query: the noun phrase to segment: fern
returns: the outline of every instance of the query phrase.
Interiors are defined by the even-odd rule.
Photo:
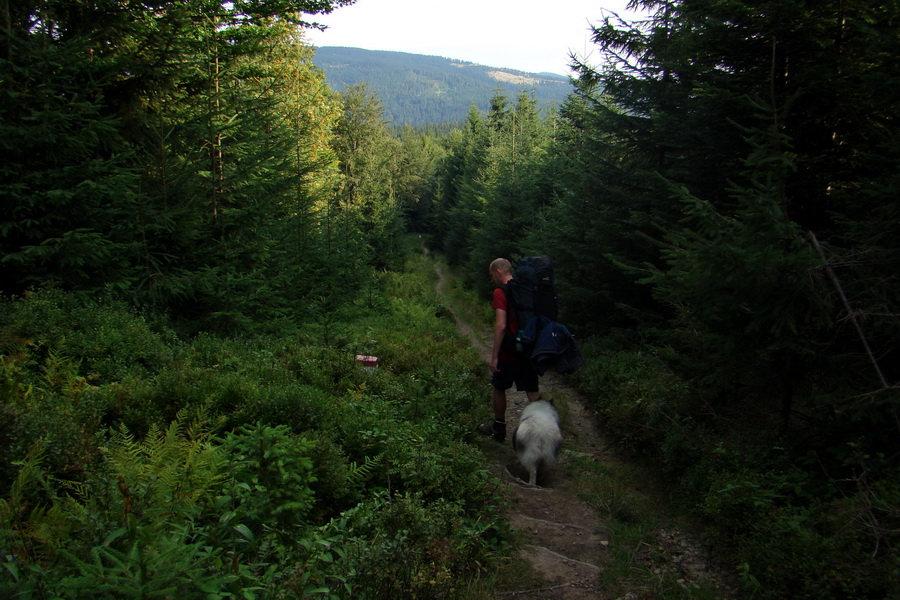
[[[354,461],[350,463],[347,478],[350,483],[359,484],[369,477],[374,470],[382,461],[384,454],[382,453],[375,456],[366,456],[363,464],[359,465]]]
[[[198,590],[214,597],[237,580],[236,576],[208,569],[221,553],[221,549],[213,549],[200,542],[192,542],[193,533],[188,526],[174,527],[165,535],[156,537],[152,540],[144,539],[136,540],[121,550],[108,545],[92,547],[87,561],[72,553],[65,553],[77,572],[61,581],[59,586],[61,595],[67,598],[137,598],[166,597],[178,598],[195,596]]]
[[[54,502],[56,498],[51,481],[42,468],[46,447],[39,442],[32,446],[24,460],[14,463],[21,467],[15,480],[10,488],[8,497],[0,502],[0,597],[13,597],[28,598],[40,592],[47,575],[43,565],[52,562],[60,545],[65,541],[67,531],[65,515]]]
[[[179,414],[179,419],[172,422],[164,432],[154,424],[143,441],[137,441],[124,427],[114,434],[109,452],[109,463],[120,494],[124,513],[148,516],[153,515],[153,519],[162,522],[193,511],[202,501],[212,501],[212,497],[225,477],[224,473],[226,462],[219,449],[212,444],[210,432],[203,425],[195,424],[189,429],[183,424],[183,414]],[[187,435],[188,429],[193,435]]]
[[[21,468],[10,490],[8,498],[0,503],[0,536],[5,551],[29,557],[43,554],[42,550],[51,550],[59,541],[56,533],[64,522],[64,518],[56,503],[57,497],[53,487],[53,482],[43,469],[42,464],[45,454],[45,446],[39,442],[34,444],[23,461],[16,462]]]
[[[9,497],[5,501],[0,503],[0,529],[4,532],[15,527],[23,508],[27,503],[25,493],[27,489],[36,485],[43,487],[46,482],[41,469],[41,464],[44,454],[44,446],[40,442],[33,445],[24,460],[15,463],[22,466],[10,489]]]
[[[238,576],[222,568],[224,548],[209,545],[203,526],[204,509],[213,506],[221,488],[226,461],[220,449],[213,444],[209,428],[201,421],[185,426],[183,414],[165,430],[154,426],[144,440],[137,440],[125,427],[113,432],[104,453],[108,457],[104,468],[87,481],[67,484],[70,494],[56,497],[40,470],[41,448],[35,448],[26,460],[6,502],[0,502],[0,529],[3,535],[6,572],[0,579],[0,589],[32,589],[39,597],[96,598],[185,596],[186,590],[201,590],[213,596],[235,582]],[[29,498],[42,486],[47,489],[47,504],[24,513]],[[55,564],[52,577],[44,576],[43,563]]]

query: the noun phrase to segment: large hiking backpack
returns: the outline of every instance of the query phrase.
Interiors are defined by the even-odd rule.
[[[524,330],[533,317],[542,316],[556,322],[558,309],[552,260],[548,257],[538,256],[521,258],[514,264],[514,276],[507,285],[508,299],[516,312],[520,330]]]
[[[558,309],[552,261],[547,257],[525,257],[516,262],[513,277],[506,286],[508,304],[517,312],[518,331],[513,332],[516,352],[526,357],[540,376],[551,366],[559,373],[571,373],[581,367],[584,363],[573,334],[563,325],[556,322]]]

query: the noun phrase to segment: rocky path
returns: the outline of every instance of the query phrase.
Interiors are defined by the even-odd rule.
[[[537,577],[526,578],[501,591],[502,596],[530,599],[584,600],[610,598],[604,592],[601,575],[608,562],[609,543],[605,525],[598,512],[579,499],[563,474],[568,460],[577,455],[598,458],[604,453],[605,441],[593,425],[594,420],[571,390],[566,389],[550,375],[541,378],[543,398],[552,398],[561,415],[564,444],[557,467],[542,489],[523,485],[521,479],[527,477],[509,443],[500,444],[487,439],[481,444],[494,472],[508,487],[512,498],[508,520],[522,538],[521,557]],[[510,391],[507,415],[508,431],[515,431],[521,411],[527,403],[524,393]]]
[[[511,499],[508,520],[521,539],[520,558],[525,567],[522,576],[500,578],[498,597],[531,600],[634,600],[651,597],[639,592],[620,591],[611,595],[608,591],[609,578],[604,579],[604,573],[611,565],[609,530],[609,519],[578,497],[576,482],[566,479],[567,462],[574,460],[604,462],[618,461],[613,448],[597,426],[595,419],[578,393],[550,372],[540,380],[543,398],[553,399],[561,417],[564,441],[559,463],[543,488],[525,486],[521,480],[525,475],[509,442],[501,444],[486,438],[481,444],[493,472],[506,486]],[[674,530],[662,533],[655,554],[668,553],[665,569],[675,569],[687,586],[692,581],[720,579],[711,569],[704,549],[681,532]],[[458,317],[450,307],[460,331],[469,338],[486,363],[490,360],[490,331],[478,331]],[[527,400],[524,393],[511,390],[508,395],[507,419],[509,432],[514,431]],[[434,264],[438,277],[437,292],[442,298],[446,279],[439,265]],[[721,598],[731,597],[723,582]]]

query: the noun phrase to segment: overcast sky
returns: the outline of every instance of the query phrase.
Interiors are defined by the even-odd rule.
[[[589,25],[600,21],[608,9],[627,17],[625,0],[440,0],[357,0],[357,4],[337,9],[330,15],[318,15],[315,20],[330,27],[324,32],[310,31],[307,38],[314,46],[347,46],[375,50],[391,50],[459,59],[489,66],[515,69],[530,72],[549,72],[568,75],[569,52],[584,56],[590,54]]]

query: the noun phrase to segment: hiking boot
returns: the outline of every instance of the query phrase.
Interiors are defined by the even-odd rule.
[[[479,425],[476,429],[477,432],[487,436],[493,437],[496,441],[503,442],[506,436],[506,421],[498,421],[497,419]]]

